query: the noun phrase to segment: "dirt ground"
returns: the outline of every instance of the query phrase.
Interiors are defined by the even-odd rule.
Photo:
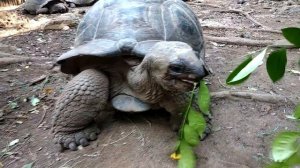
[[[167,168],[176,167],[176,161],[171,160],[168,156],[172,153],[176,138],[176,133],[171,130],[168,123],[169,116],[165,113],[160,111],[135,114],[118,113],[113,120],[103,127],[97,141],[92,142],[90,146],[81,149],[75,152],[69,151],[59,153],[52,141],[52,136],[50,132],[52,112],[55,100],[70,77],[58,71],[56,67],[52,67],[56,58],[72,47],[77,27],[61,30],[35,30],[26,32],[23,23],[31,19],[43,17],[54,17],[58,15],[42,15],[34,17],[20,14],[17,9],[3,10],[1,14],[3,20],[10,18],[10,26],[0,26],[1,37],[0,42],[0,54],[10,56],[10,54],[26,57],[44,58],[43,59],[0,66],[0,136],[0,167],[17,168],[29,163],[34,163],[33,168],[43,168],[47,167],[60,168],[82,167],[133,168]],[[284,102],[274,104],[240,98],[235,100],[229,99],[213,99],[211,107],[213,128],[213,133],[204,140],[195,150],[198,157],[198,167],[205,168],[258,168],[270,161],[269,154],[271,141],[277,131],[295,128],[295,124],[285,116],[291,114],[295,106]],[[277,40],[282,38],[279,33],[262,30],[270,29],[279,30],[284,27],[300,25],[300,8],[299,1],[272,0],[246,0],[241,5],[235,0],[195,1],[188,2],[201,21],[205,36],[228,37],[242,37],[246,39],[265,40]],[[274,85],[267,76],[264,65],[254,72],[251,78],[242,85],[233,87],[225,86],[225,80],[230,71],[244,59],[244,54],[261,48],[252,46],[224,44],[207,41],[206,60],[214,74],[207,78],[211,92],[216,92],[226,90],[244,90],[255,93],[266,93],[283,96],[289,98],[295,102],[300,102],[300,75],[287,71],[285,77]],[[300,57],[300,51],[292,48],[288,53],[288,60],[287,69],[300,71],[297,63]],[[238,9],[245,12],[249,12],[254,19],[264,26],[259,26],[241,14],[228,12],[229,9]],[[41,101],[34,107],[30,101],[33,96]],[[15,144],[8,144],[17,139],[20,141]],[[85,8],[75,10],[85,10]]]

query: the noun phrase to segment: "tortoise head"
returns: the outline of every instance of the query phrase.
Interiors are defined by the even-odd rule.
[[[205,67],[203,60],[197,56],[191,47],[187,44],[182,42],[176,41],[163,41],[155,44],[150,51],[145,57],[145,60],[147,60],[147,65],[149,73],[154,80],[165,89],[171,91],[183,91],[181,92],[189,91],[193,89],[195,83],[199,83],[202,78],[208,75],[208,72]]]

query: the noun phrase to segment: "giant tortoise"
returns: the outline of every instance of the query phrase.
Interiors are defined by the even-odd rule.
[[[65,87],[56,103],[53,120],[53,126],[54,140],[64,149],[76,150],[79,145],[87,146],[91,140],[95,140],[99,132],[95,120],[102,121],[114,111],[131,112],[141,112],[153,109],[164,109],[171,114],[171,125],[176,129],[181,120],[181,114],[184,110],[189,99],[189,93],[193,88],[195,84],[208,74],[204,58],[205,51],[202,30],[196,16],[188,5],[181,0],[101,0],[94,4],[85,15],[78,27],[75,41],[74,48],[60,56],[56,62],[61,65],[61,72],[76,75]]]
[[[27,13],[34,15],[40,14],[44,14],[51,13],[49,14],[56,13],[63,13],[68,12],[68,8],[64,0],[26,0],[24,4],[23,5],[24,12]]]

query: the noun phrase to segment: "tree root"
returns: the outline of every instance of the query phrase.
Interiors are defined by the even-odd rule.
[[[219,26],[202,26],[203,28],[212,29],[225,29],[241,31],[247,31],[262,32],[273,33],[282,34],[282,32],[278,30],[267,29],[261,28],[263,29],[246,29],[235,27]]]
[[[17,63],[28,62],[43,61],[53,61],[53,58],[49,58],[37,57],[25,57],[16,56],[12,57],[5,57],[1,58],[0,56],[0,66],[8,65]]]
[[[273,42],[269,40],[255,40],[243,38],[233,37],[227,38],[229,37],[219,37],[207,36],[208,35],[204,36],[206,40],[211,41],[222,43],[235,45],[239,45],[254,46],[264,46],[271,45]]]
[[[220,6],[211,4],[203,3],[190,3],[192,4],[200,6],[205,6],[213,8],[223,8]]]
[[[210,93],[212,98],[215,99],[221,99],[228,98],[230,99],[237,100],[241,98],[252,100],[254,100],[264,102],[278,104],[288,104],[295,105],[296,103],[286,97],[278,95],[267,94],[263,93],[255,93],[247,91],[221,91],[219,92],[212,92]]]

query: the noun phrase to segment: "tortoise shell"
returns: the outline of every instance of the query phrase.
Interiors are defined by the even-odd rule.
[[[27,12],[31,14],[35,14],[39,9],[46,7],[48,7],[54,4],[59,3],[64,3],[64,1],[62,0],[26,0],[24,4],[23,5],[24,10]]]
[[[87,6],[92,4],[97,0],[64,0],[68,3],[73,3],[78,6]]]
[[[97,57],[119,57],[125,55],[130,55],[143,58],[150,50],[153,45],[160,41],[179,41],[184,42],[191,46],[198,57],[203,59],[204,55],[204,43],[201,26],[196,16],[188,5],[181,0],[100,0],[92,6],[81,21],[78,27],[75,42],[73,49],[65,53],[58,58],[57,62],[62,65],[62,72],[74,74],[79,65],[73,60],[88,56]]]

